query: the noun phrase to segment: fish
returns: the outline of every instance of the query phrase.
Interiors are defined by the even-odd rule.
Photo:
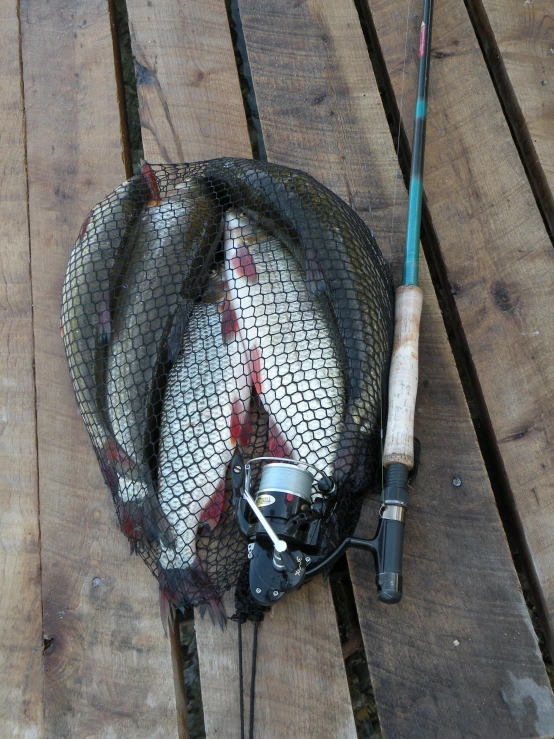
[[[131,463],[117,479],[117,506],[122,527],[132,545],[158,543],[161,535],[169,544],[170,531],[159,504],[149,459],[154,449],[153,431],[149,413],[152,396],[158,392],[158,361],[166,325],[182,306],[189,281],[195,284],[201,279],[195,270],[198,260],[207,271],[220,238],[221,215],[216,204],[193,177],[181,183],[177,194],[161,198],[144,209],[133,246],[122,268],[114,302],[114,318],[106,365],[106,412],[113,435],[118,447],[124,450]],[[193,301],[189,295],[189,309]]]
[[[183,334],[179,355],[170,372],[164,397],[159,446],[158,473],[158,494],[164,514],[174,534],[174,546],[161,548],[159,559],[160,586],[166,597],[182,608],[207,600],[215,613],[222,613],[219,598],[202,566],[197,550],[197,540],[201,528],[215,529],[226,506],[226,475],[228,466],[237,448],[246,447],[250,442],[252,424],[249,412],[252,390],[241,346],[235,337],[229,335],[229,308],[221,287],[220,270],[214,270],[210,287],[202,302],[196,304]]]
[[[331,475],[345,421],[346,399],[343,362],[340,351],[340,342],[329,311],[325,306],[325,298],[309,292],[297,261],[279,239],[270,235],[250,216],[231,209],[226,213],[224,237],[224,261],[229,303],[233,307],[236,330],[256,394],[269,416],[267,448],[271,456],[300,460],[315,466],[322,474]]]
[[[386,381],[392,348],[394,305],[392,275],[371,231],[360,217],[341,199],[306,173],[283,166],[246,159],[223,158],[204,162],[203,174],[224,207],[232,207],[256,218],[268,233],[280,239],[295,257],[309,293],[327,297],[344,348],[347,408],[339,449],[334,466],[334,477],[337,482],[348,485],[349,489],[363,492],[368,488],[367,469],[376,465],[380,430],[384,423],[381,408],[386,408]]]
[[[113,493],[117,486],[116,470],[121,473],[133,464],[112,435],[104,413],[100,390],[103,379],[103,362],[112,331],[112,317],[110,309],[110,298],[113,272],[122,254],[129,246],[140,214],[150,201],[154,200],[160,195],[152,183],[150,165],[144,163],[140,173],[118,187],[113,193],[92,209],[83,223],[69,259],[63,284],[60,328],[77,402],[108,485]]]

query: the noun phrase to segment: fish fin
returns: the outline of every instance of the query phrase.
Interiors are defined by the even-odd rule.
[[[224,509],[226,489],[225,480],[221,480],[218,484],[216,491],[212,495],[200,513],[199,525],[208,525],[211,531],[214,530],[219,522]]]
[[[239,330],[237,315],[231,302],[227,297],[219,304],[218,309],[221,314],[221,324],[222,336],[224,343],[228,344],[235,340]]]
[[[217,599],[218,600],[211,600],[207,603],[202,604],[199,608],[201,617],[204,618],[206,614],[208,614],[213,625],[215,626],[217,621],[217,623],[224,632],[227,620],[227,616],[221,600]]]
[[[167,593],[160,588],[159,593],[160,615],[164,632],[166,638],[168,638],[168,632],[174,629],[176,611]]]
[[[82,240],[90,223],[92,217],[93,211],[91,210],[88,214],[83,223],[79,232],[78,239],[76,240],[80,241]]]
[[[106,457],[101,449],[98,454],[99,462],[104,479],[110,490],[114,499],[117,497],[118,491],[118,477],[111,462]]]
[[[174,607],[182,610],[201,603],[206,606],[207,611],[220,625],[223,630],[227,618],[223,604],[197,555],[194,559],[194,564],[186,568],[166,569],[160,568],[159,581],[161,589]]]
[[[253,431],[253,426],[249,410],[249,406],[250,396],[248,399],[248,406],[240,397],[235,397],[232,402],[232,406],[230,426],[231,443],[233,447],[238,446],[242,448],[247,447],[250,443]]]
[[[116,468],[123,473],[129,471],[135,464],[130,458],[122,447],[113,436],[108,436],[105,443],[104,447],[101,451],[102,456]]]
[[[141,173],[148,187],[149,192],[147,207],[157,206],[160,205],[162,200],[159,188],[159,184],[155,173],[151,165],[147,162],[143,160],[141,163]]]
[[[233,247],[234,255],[230,260],[230,265],[236,279],[245,279],[248,285],[258,283],[258,277],[255,263],[253,258],[244,239],[240,239],[238,244]]]
[[[145,497],[143,505],[146,519],[148,522],[147,532],[152,542],[160,542],[166,547],[172,547],[176,541],[170,525],[166,518],[157,496],[150,483],[149,488],[149,494]]]
[[[145,544],[151,543],[150,526],[141,501],[136,500],[124,501],[120,500],[117,506],[117,511],[121,529],[130,542],[131,554],[136,553]]]

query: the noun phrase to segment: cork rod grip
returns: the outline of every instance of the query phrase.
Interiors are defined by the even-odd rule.
[[[383,463],[385,467],[393,463],[401,463],[412,469],[414,462],[414,445],[413,436],[415,409],[418,380],[418,355],[419,329],[423,298],[422,289],[414,285],[405,285],[398,288],[396,292],[395,321],[395,330],[389,382],[389,393],[388,416]]]

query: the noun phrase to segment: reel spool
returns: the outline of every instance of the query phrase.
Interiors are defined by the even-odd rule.
[[[317,472],[313,466],[300,461],[265,457],[256,458],[245,464],[239,452],[232,459],[232,483],[237,523],[242,534],[248,542],[248,558],[250,562],[250,588],[253,599],[266,606],[281,599],[285,593],[297,589],[306,579],[328,570],[349,546],[371,551],[375,559],[378,598],[383,602],[394,603],[400,601],[402,590],[402,559],[404,520],[408,497],[402,487],[403,480],[392,481],[383,492],[378,528],[375,537],[371,540],[348,537],[339,544],[325,539],[325,526],[332,511],[337,490],[332,479],[323,473],[316,484],[310,468]],[[266,462],[261,475],[260,486],[254,498],[251,494],[251,464]]]

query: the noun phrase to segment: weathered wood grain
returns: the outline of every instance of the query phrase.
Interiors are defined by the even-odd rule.
[[[138,558],[131,559],[127,542],[118,531],[113,503],[104,484],[74,399],[59,329],[61,287],[69,254],[81,224],[90,208],[125,178],[109,16],[106,0],[33,2],[25,0],[21,3],[22,48],[27,122],[29,201],[35,339],[43,597],[45,638],[52,640],[45,656],[45,734],[50,737],[168,737],[178,733],[169,644],[160,628],[156,582]]]
[[[458,315],[505,472],[507,486],[511,490],[532,569],[544,603],[546,630],[551,650],[554,646],[554,436],[554,329],[552,297],[554,286],[554,253],[471,26],[463,0],[447,0],[436,6],[433,34],[425,190],[444,265],[446,294],[452,293]],[[405,124],[410,131],[415,97],[415,57],[420,17],[410,16],[410,48],[406,78],[402,80],[403,46],[399,25],[406,23],[407,1],[396,4],[369,0],[377,35],[398,100],[403,89]]]
[[[0,68],[2,72],[2,105],[0,109],[0,170],[2,177],[0,204],[0,269],[1,277],[0,300],[0,725],[5,736],[43,737],[42,607],[40,573],[40,546],[34,389],[31,278],[29,267],[29,242],[25,159],[23,102],[21,84],[19,25],[16,2],[7,2],[0,7]]]
[[[405,600],[398,606],[385,606],[376,601],[373,564],[365,553],[350,556],[355,593],[383,732],[388,737],[471,736],[547,736],[554,731],[554,701],[495,506],[427,270],[421,270],[425,299],[422,339],[421,385],[416,417],[416,434],[423,440],[423,461],[413,492],[414,504],[407,521]],[[262,5],[256,0],[241,0],[241,14],[268,158],[307,170],[347,200],[373,228],[385,252],[398,266],[407,194],[398,179],[392,142],[353,3],[341,0],[332,4],[311,0],[302,3],[268,0]],[[359,533],[372,534],[376,525],[378,502],[373,500],[366,507]],[[463,480],[460,488],[453,486],[453,477]]]
[[[180,0],[162,3],[153,3],[146,0],[128,0],[128,10],[133,52],[136,64],[142,134],[146,158],[153,162],[174,162],[197,161],[222,156],[252,156],[225,7],[219,0],[207,0],[203,2],[187,2]]]
[[[254,736],[269,739],[297,736],[306,739],[325,737],[355,738],[356,732],[344,669],[331,594],[328,584],[314,582],[285,599],[273,608],[259,627],[255,692]],[[208,737],[223,736],[240,737],[238,645],[235,636],[237,626],[232,623],[233,639],[225,639],[213,628],[197,628],[206,732]],[[250,694],[254,625],[248,622],[243,628],[244,712],[247,736],[249,727]],[[230,613],[234,612],[233,597],[226,597],[225,604]]]
[[[510,123],[524,158],[526,168],[552,234],[554,230],[554,112],[554,9],[550,0],[534,0],[528,3],[517,0],[469,0],[468,5],[477,25],[480,40],[486,52],[487,60],[504,103],[504,111]]]
[[[252,156],[224,4],[222,0],[165,3],[164,7],[134,0],[128,5],[134,52],[146,70],[145,77],[151,83],[138,82],[146,159],[152,161],[191,161],[222,156]],[[326,736],[355,737],[355,730],[332,601],[324,584],[317,582],[279,606],[274,619],[269,617],[261,628],[256,697],[256,735],[265,737],[300,736],[304,738]],[[207,736],[238,736],[239,726],[238,646],[236,624],[230,622],[224,634],[208,621],[196,617],[196,625]],[[250,653],[249,639],[250,626],[245,629],[245,661]],[[159,121],[164,117],[173,127],[152,126],[151,120]],[[165,59],[162,66],[160,50],[163,46]],[[234,612],[232,598],[228,608]]]

